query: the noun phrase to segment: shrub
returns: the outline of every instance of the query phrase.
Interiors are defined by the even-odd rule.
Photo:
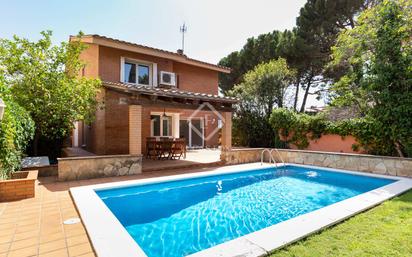
[[[285,142],[294,144],[300,149],[306,148],[309,144],[309,139],[315,139],[320,137],[326,130],[328,123],[323,115],[316,115],[314,116],[302,113],[296,113],[290,110],[282,108],[273,110],[270,118],[270,122],[272,126],[283,138]]]
[[[314,116],[301,113],[297,113],[287,109],[282,108],[273,110],[270,119],[270,123],[275,132],[279,133],[282,138],[286,143],[290,143],[295,145],[300,149],[306,148],[311,140],[319,138],[324,134],[335,134],[343,137],[350,135],[354,136],[358,143],[351,147],[356,150],[362,149],[371,154],[392,156],[396,155],[396,150],[392,147],[387,147],[393,145],[389,138],[381,136],[381,131],[384,127],[380,121],[370,116],[366,116],[361,118],[354,118],[337,121],[330,121],[322,114],[318,114]],[[408,145],[405,152],[410,156],[412,155],[412,146]]]
[[[8,97],[0,92],[0,96],[7,105],[2,121],[0,121],[0,179],[4,179],[10,176],[11,173],[20,167],[22,156],[27,145],[34,135],[34,123],[26,110],[14,102]]]

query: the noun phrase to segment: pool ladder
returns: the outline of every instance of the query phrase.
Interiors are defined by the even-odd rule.
[[[276,148],[270,149],[265,148],[265,149],[262,150],[261,155],[261,165],[263,165],[263,161],[264,153],[267,152],[269,153],[269,163],[271,163],[273,162],[277,168],[277,163],[275,157],[273,156],[273,152],[275,152],[278,156],[284,166],[285,163],[279,152]]]

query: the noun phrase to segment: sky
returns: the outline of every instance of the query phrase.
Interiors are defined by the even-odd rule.
[[[87,34],[97,34],[171,51],[175,51],[181,47],[181,34],[179,30],[180,26],[185,22],[188,29],[185,35],[185,54],[192,58],[212,63],[216,63],[222,58],[230,53],[241,49],[246,42],[247,38],[252,37],[275,30],[293,29],[300,9],[306,1],[302,0],[255,0],[251,1],[237,0],[93,0],[8,0],[0,0],[0,38],[10,38],[15,34],[35,41],[40,37],[39,32],[43,30],[53,30],[53,42],[57,43],[68,40],[69,36],[77,34],[80,30]]]

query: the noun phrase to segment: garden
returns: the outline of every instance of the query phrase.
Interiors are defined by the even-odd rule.
[[[333,1],[308,1],[297,19],[297,25],[293,30],[277,31],[249,39],[241,51],[234,52],[221,60],[220,64],[228,66],[234,70],[231,74],[221,76],[220,83],[223,91],[242,100],[237,107],[234,119],[234,141],[238,146],[287,148],[292,144],[304,150],[310,141],[327,134],[355,137],[357,142],[351,148],[375,155],[412,157],[412,82],[411,1],[345,1],[337,3]],[[326,107],[319,113],[308,112],[307,101],[310,96],[324,100]],[[336,115],[340,110],[346,110],[346,115]]]
[[[74,122],[79,120],[92,121],[94,112],[98,105],[96,98],[101,82],[97,79],[92,79],[79,76],[84,65],[79,58],[82,51],[86,46],[80,42],[64,43],[53,45],[51,40],[52,32],[46,31],[41,33],[42,38],[35,43],[23,38],[15,37],[11,40],[5,39],[0,39],[0,98],[4,103],[3,110],[4,114],[0,123],[0,179],[6,179],[11,177],[11,173],[20,169],[22,157],[29,155],[33,156],[46,155],[54,162],[59,157],[62,146],[74,127]]]

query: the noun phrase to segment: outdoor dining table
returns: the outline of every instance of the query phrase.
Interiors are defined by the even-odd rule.
[[[182,157],[186,158],[186,144],[185,139],[177,138],[147,138],[146,143],[146,157],[150,159],[179,159]]]

